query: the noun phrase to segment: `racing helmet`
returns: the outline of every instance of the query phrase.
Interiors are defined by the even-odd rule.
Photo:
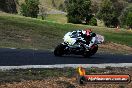
[[[92,32],[92,31],[93,30],[89,29],[84,30],[86,31],[86,36],[91,36]]]
[[[77,32],[79,36],[83,35],[83,30],[77,30]]]

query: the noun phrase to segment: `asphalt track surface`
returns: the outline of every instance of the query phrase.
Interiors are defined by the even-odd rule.
[[[1,48],[0,51],[0,66],[14,66],[31,65],[48,65],[65,64],[107,64],[112,63],[116,64],[121,63],[132,63],[132,55],[123,55],[117,54],[119,55],[109,54],[101,54],[97,53],[97,54],[89,58],[83,58],[82,56],[74,55],[59,57],[55,57],[53,53],[54,52],[48,51],[38,50],[34,50],[18,49],[9,49]]]

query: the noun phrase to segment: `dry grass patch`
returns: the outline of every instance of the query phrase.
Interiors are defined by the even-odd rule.
[[[50,78],[42,80],[34,81],[33,80],[29,81],[25,81],[17,83],[16,84],[15,82],[11,84],[7,83],[9,84],[0,85],[0,88],[131,88],[132,84],[132,82],[128,84],[93,84],[79,85],[76,80],[71,79],[71,78],[60,77],[58,78]]]
[[[99,48],[100,51],[98,52],[104,52],[111,53],[124,54],[132,54],[132,47],[131,47],[124,45],[111,42],[107,42],[105,43],[100,45]]]

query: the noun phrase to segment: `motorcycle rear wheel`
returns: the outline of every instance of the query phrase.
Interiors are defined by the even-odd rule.
[[[95,54],[96,53],[98,49],[98,45],[94,45],[94,48],[93,48],[88,51],[84,52],[83,56],[86,58],[91,56]]]
[[[91,53],[91,56],[95,54],[96,53],[98,49],[98,45],[94,45],[94,49],[93,47],[90,53]]]

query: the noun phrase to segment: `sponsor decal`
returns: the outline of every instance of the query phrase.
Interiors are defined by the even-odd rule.
[[[122,75],[118,74],[119,75],[108,74],[87,74],[86,76],[86,72],[84,68],[80,67],[78,69],[79,77],[80,75],[79,79],[78,79],[80,84],[82,84],[86,82],[93,83],[128,83],[132,80],[131,79],[130,75],[122,74],[124,75],[120,74]]]

